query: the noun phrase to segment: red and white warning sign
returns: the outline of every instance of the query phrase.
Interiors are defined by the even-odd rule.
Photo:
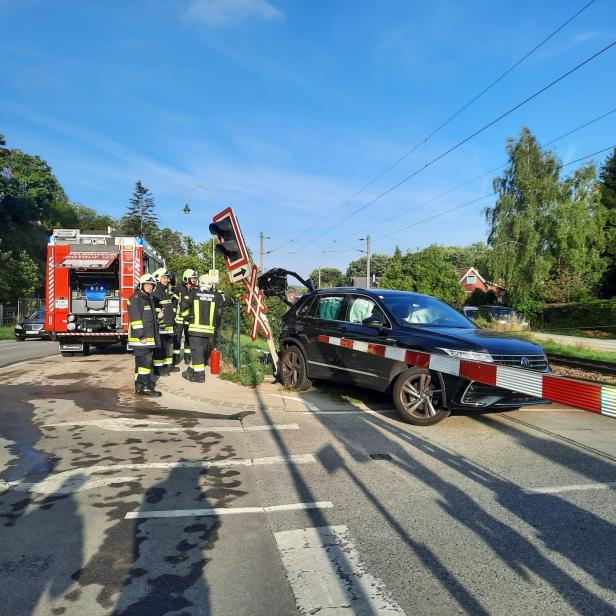
[[[243,281],[248,292],[241,298],[246,307],[246,312],[247,316],[252,316],[254,320],[251,335],[252,341],[256,340],[260,329],[266,339],[270,340],[272,335],[268,320],[266,315],[267,311],[267,307],[265,304],[263,291],[259,289],[257,282],[258,270],[253,264],[249,279]]]

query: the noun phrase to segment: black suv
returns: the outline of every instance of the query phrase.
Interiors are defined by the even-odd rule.
[[[305,294],[282,318],[280,378],[291,389],[304,390],[311,386],[311,379],[334,380],[381,391],[390,391],[397,409],[407,421],[420,425],[431,425],[443,419],[456,409],[513,409],[525,404],[539,404],[539,399],[471,381],[407,363],[405,349],[452,357],[527,368],[545,373],[550,369],[543,348],[535,344],[478,328],[465,317],[439,300],[422,294],[388,290],[369,290],[357,288],[331,288]]]

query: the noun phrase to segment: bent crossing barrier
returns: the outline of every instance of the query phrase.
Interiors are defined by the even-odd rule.
[[[565,404],[595,413],[616,418],[616,387],[531,370],[428,353],[387,345],[371,343],[322,335],[318,335],[319,342],[377,356],[436,371],[493,386],[551,401]]]

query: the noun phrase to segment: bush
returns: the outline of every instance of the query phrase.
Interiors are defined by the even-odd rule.
[[[596,300],[573,304],[566,304],[546,305],[543,311],[543,325],[551,329],[585,327],[595,327],[600,330],[602,326],[612,326],[616,325],[616,297],[609,300]]]

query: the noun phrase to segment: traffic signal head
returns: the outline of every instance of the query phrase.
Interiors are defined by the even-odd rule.
[[[231,213],[222,217],[209,225],[210,232],[218,237],[217,249],[225,258],[229,267],[234,267],[235,265],[243,264],[247,262],[243,240],[240,235],[238,238],[239,228],[234,223]]]

